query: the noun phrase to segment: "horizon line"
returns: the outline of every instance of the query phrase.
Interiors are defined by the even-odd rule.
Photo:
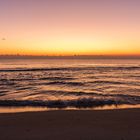
[[[57,58],[55,59],[140,59],[140,55],[24,55],[16,54],[18,55],[12,54],[1,54],[0,57],[2,59],[21,59],[19,58],[24,59],[35,59],[33,58],[42,59],[40,58],[45,59],[46,57],[46,59],[48,58],[53,59]]]

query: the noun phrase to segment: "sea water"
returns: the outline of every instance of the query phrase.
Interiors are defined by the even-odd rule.
[[[140,105],[140,61],[137,59],[87,59],[17,59],[1,59],[0,62],[0,107],[31,107],[55,109],[58,108],[74,108],[78,109],[95,108],[106,106],[132,105],[130,106]]]

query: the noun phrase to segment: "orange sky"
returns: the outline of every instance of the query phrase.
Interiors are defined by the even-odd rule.
[[[79,54],[91,55],[140,55],[140,1],[138,0],[116,0],[118,1],[110,0],[80,0],[73,0],[69,1],[65,0],[27,0],[23,1],[15,0],[7,0],[3,1],[0,1],[0,20],[1,18],[0,27],[0,54],[16,54],[39,55],[81,55]],[[2,39],[5,38],[6,40]]]

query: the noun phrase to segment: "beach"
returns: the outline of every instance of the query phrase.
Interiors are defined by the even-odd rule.
[[[140,0],[47,0],[0,0],[0,68],[0,140],[140,140]]]
[[[0,114],[0,140],[108,140],[140,140],[140,109],[121,109],[119,110],[63,110],[35,112],[13,113],[6,113]]]

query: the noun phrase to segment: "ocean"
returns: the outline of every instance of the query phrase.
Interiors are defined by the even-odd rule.
[[[0,108],[13,108],[24,107],[27,111],[29,107],[30,108],[46,108],[50,110],[53,109],[86,109],[103,108],[106,106],[113,106],[117,108],[122,106],[129,107],[129,106],[134,107],[140,105],[140,61],[137,59],[98,59],[34,59],[2,59],[0,62]]]

